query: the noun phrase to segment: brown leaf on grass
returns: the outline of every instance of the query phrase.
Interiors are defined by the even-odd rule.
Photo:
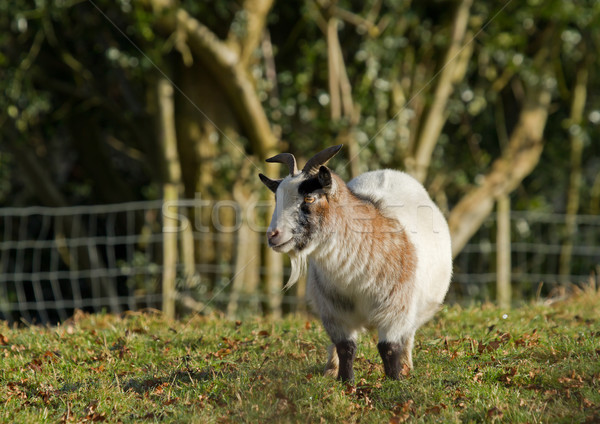
[[[514,367],[510,368],[509,368],[506,373],[502,374],[498,379],[499,381],[507,383],[511,383],[512,381],[512,377],[517,373],[517,369]]]
[[[270,333],[269,332],[265,330],[262,330],[258,332],[258,335],[264,337],[270,336],[269,335]]]
[[[109,350],[116,352],[119,358],[119,359],[123,359],[124,356],[130,352],[130,349],[126,346],[125,341],[124,339],[119,339],[119,340],[113,343]]]
[[[370,384],[369,385],[364,378],[359,381],[357,385],[346,384],[345,393],[354,397],[361,400],[367,408],[372,409],[373,407],[373,403],[370,397],[371,394],[374,389],[378,389],[382,387],[380,383]]]
[[[179,399],[180,398],[175,397],[163,402],[163,406],[168,406],[176,403]]]
[[[583,387],[583,381],[582,381],[567,377],[559,377],[558,380],[559,383],[568,388],[578,388]]]
[[[84,410],[84,414],[87,414],[79,422],[103,422],[107,420],[105,413],[97,413],[98,404],[98,400],[93,400],[88,404]]]
[[[39,359],[35,358],[37,359],[34,359],[25,366],[28,368],[29,368],[34,371],[39,372],[43,369],[42,368],[43,362]]]
[[[356,393],[356,386],[355,386],[350,383],[346,383],[345,389],[344,391],[346,395],[352,395]]]
[[[426,414],[438,414],[440,413],[442,409],[447,409],[447,405],[440,403],[439,405],[435,405],[426,409]]]
[[[306,321],[305,324],[305,330],[310,330],[311,328],[311,323],[308,321]]]
[[[50,402],[51,396],[52,398],[55,394],[54,390],[50,387],[49,389],[40,390],[35,394],[41,399],[44,404],[49,404]]]
[[[407,413],[404,413],[400,415],[395,415],[390,418],[389,424],[400,424],[405,422],[411,416]]]
[[[467,399],[463,391],[459,388],[457,388],[454,393],[454,396],[453,401],[457,407],[461,408],[461,409],[465,407],[465,402]]]
[[[56,363],[57,362],[58,362],[60,356],[57,352],[47,351],[43,354],[43,358],[50,362]]]
[[[411,369],[410,368],[407,364],[403,364],[402,369],[400,372],[401,375],[405,377],[408,377],[410,374]]]
[[[498,339],[498,340],[503,343],[505,343],[509,341],[512,337],[511,337],[510,333],[497,331]]]
[[[593,402],[592,402],[588,399],[587,398],[583,398],[582,401],[583,406],[586,408],[593,408],[595,406]]]
[[[21,380],[21,382],[9,382],[6,386],[8,396],[7,403],[9,399],[15,398],[23,400],[27,399],[27,394],[25,390],[23,390],[25,387],[25,382],[28,380]]]
[[[236,349],[238,346],[240,342],[239,340],[235,339],[230,339],[226,337],[222,337],[222,341],[230,348],[232,349]]]
[[[526,346],[524,347],[534,346],[538,344],[539,338],[539,334],[537,333],[537,329],[534,329],[532,333],[530,334],[524,334],[519,338],[515,340],[515,345],[518,346]]]
[[[44,364],[50,362],[54,363],[58,362],[58,356],[55,352],[47,351],[40,355],[35,357],[32,361],[25,365],[25,367],[30,369],[36,372],[41,372]]]
[[[105,368],[102,364],[97,367],[90,367],[91,370],[96,373],[101,373],[103,372]]]
[[[503,417],[503,413],[499,408],[495,407],[493,407],[487,411],[486,416],[489,419],[493,419],[495,418],[500,419]]]
[[[152,394],[157,395],[162,395],[164,392],[165,388],[169,387],[169,383],[167,382],[163,382],[155,387]]]
[[[409,419],[412,412],[414,412],[414,403],[412,399],[410,399],[403,403],[399,403],[392,409],[393,415],[390,420],[390,424],[396,424],[403,423]]]
[[[208,360],[212,358],[215,358],[220,359],[231,354],[232,353],[232,349],[228,348],[223,348],[215,352],[211,352],[209,353],[204,357]]]
[[[579,375],[575,373],[575,370],[571,370],[571,372],[568,377],[559,377],[557,381],[564,386],[570,388],[577,388],[582,387],[584,382],[582,377]]]
[[[478,342],[478,346],[477,349],[479,354],[480,354],[486,351],[489,352],[493,351],[497,349],[498,349],[501,344],[501,341],[497,340],[493,340],[495,341],[492,341],[487,344],[481,343],[483,342]]]
[[[0,334],[0,345],[4,345],[2,346],[8,345],[9,341],[9,339],[5,336],[2,334]]]
[[[408,413],[414,410],[414,402],[411,398],[405,402],[401,403],[397,403],[392,410],[392,411],[395,415],[399,415],[404,413]]]

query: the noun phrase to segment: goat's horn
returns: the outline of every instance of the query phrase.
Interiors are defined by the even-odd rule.
[[[277,155],[266,160],[266,162],[275,163],[282,163],[287,165],[290,173],[293,177],[299,173],[298,171],[295,157],[290,153],[281,153]]]
[[[308,161],[304,167],[302,172],[308,175],[315,174],[321,166],[326,164],[329,160],[339,152],[343,145],[341,144],[339,145],[333,146],[323,150],[315,155],[310,159]]]

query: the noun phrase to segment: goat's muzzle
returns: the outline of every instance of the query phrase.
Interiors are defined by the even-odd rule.
[[[277,229],[267,232],[268,245],[275,250],[279,250],[286,245],[292,241],[292,239],[286,240],[283,239],[283,234]]]

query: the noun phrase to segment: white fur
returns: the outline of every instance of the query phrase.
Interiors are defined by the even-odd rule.
[[[307,257],[309,261],[309,270],[307,294],[319,313],[326,329],[334,343],[354,339],[363,328],[377,328],[380,341],[400,343],[408,350],[406,362],[412,366],[411,352],[415,331],[435,314],[448,291],[452,270],[450,236],[446,221],[421,184],[405,173],[393,170],[379,170],[360,175],[346,185],[357,196],[374,200],[383,215],[397,221],[404,230],[415,251],[416,263],[413,277],[401,283],[396,281],[398,264],[385,264],[392,246],[374,245],[369,234],[360,231],[360,213],[332,214],[337,220],[357,219],[354,223],[335,221],[331,227],[345,230],[316,235],[309,245],[300,252],[293,250],[293,243],[275,249],[289,254],[292,259],[292,274],[286,288],[292,285],[303,271]],[[277,229],[282,235],[281,240],[291,240],[303,199],[298,193],[298,188],[305,176],[301,173],[295,177],[288,176],[281,183],[276,192],[277,205],[268,232]],[[390,271],[372,275],[366,270],[376,261],[389,267]],[[389,299],[391,287],[396,287],[395,301]],[[331,290],[334,296],[323,296],[324,291]],[[329,203],[331,207],[345,207]]]
[[[443,301],[449,287],[452,271],[451,239],[447,223],[442,213],[431,199],[423,186],[411,176],[403,172],[389,169],[369,172],[355,178],[347,184],[354,193],[371,197],[381,202],[383,213],[398,220],[408,232],[409,238],[416,249],[417,263],[414,292],[411,307],[415,309],[407,314],[407,324],[417,328],[430,319]],[[398,338],[398,325],[393,324],[380,329],[380,340],[392,340]]]
[[[327,241],[316,247],[310,256],[310,266],[308,292],[310,299],[316,306],[334,342],[346,339],[355,339],[357,334],[366,327],[377,327],[380,341],[398,342],[412,346],[412,338],[418,327],[431,318],[443,301],[449,286],[452,269],[450,238],[448,227],[442,213],[432,201],[423,186],[407,174],[392,170],[381,170],[365,173],[349,182],[348,187],[356,194],[378,201],[383,215],[397,220],[407,232],[409,238],[416,250],[417,263],[414,281],[398,286],[405,301],[402,310],[389,308],[386,304],[387,289],[396,281],[380,281],[365,271],[368,261],[374,259],[358,253],[368,242],[369,234],[355,234],[356,241],[347,239],[348,235],[335,233],[328,235]],[[354,304],[352,311],[341,311],[315,291],[315,278],[325,284],[330,285],[339,293],[351,300]],[[383,246],[378,253],[385,255],[386,251]]]

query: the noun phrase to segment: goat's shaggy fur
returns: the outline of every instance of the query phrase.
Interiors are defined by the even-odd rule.
[[[292,273],[286,287],[294,284],[309,262],[307,293],[333,343],[330,349],[325,373],[346,380],[353,380],[352,363],[355,355],[357,334],[364,328],[377,328],[379,339],[378,348],[383,360],[386,376],[397,379],[404,365],[412,369],[412,349],[415,331],[433,316],[443,301],[450,283],[452,264],[449,232],[445,219],[422,185],[405,173],[392,170],[373,171],[360,175],[347,184],[323,164],[342,147],[338,146],[319,153],[318,161],[313,158],[300,173],[289,163],[291,175],[280,181],[271,180],[261,175],[261,180],[276,192],[276,206],[267,236],[272,249],[290,254],[292,262]]]

